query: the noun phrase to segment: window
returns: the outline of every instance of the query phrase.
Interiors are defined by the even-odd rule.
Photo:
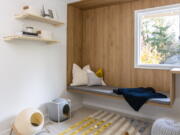
[[[180,67],[180,4],[168,6],[161,7],[148,9],[135,11],[135,67],[137,68],[164,69],[170,69],[176,67],[176,68]]]

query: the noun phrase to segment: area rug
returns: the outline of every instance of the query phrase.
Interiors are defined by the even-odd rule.
[[[102,111],[100,110],[76,123],[72,125],[71,126],[60,133],[57,135],[149,135],[151,126],[151,123],[140,120],[133,119],[128,117],[120,116],[119,114],[111,113],[106,111]]]

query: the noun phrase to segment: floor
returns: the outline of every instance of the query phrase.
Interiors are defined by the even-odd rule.
[[[50,121],[48,122],[44,131],[44,132],[37,134],[40,135],[60,135],[60,133],[69,127],[73,125],[73,124],[82,120],[88,116],[89,116],[100,110],[101,109],[91,108],[84,108],[86,107],[82,108],[72,113],[72,115],[71,119],[61,123],[55,123]],[[150,135],[151,122],[147,120],[142,120],[148,123],[148,127],[144,133],[142,134],[133,134],[136,135]],[[136,119],[138,118],[133,118],[130,116],[125,116],[128,120]],[[108,111],[108,112],[118,114],[121,116],[124,116],[124,114],[121,114],[113,112]],[[80,135],[81,133],[77,134],[73,134],[74,135]],[[111,135],[115,135],[115,133],[111,133]],[[104,135],[104,133],[100,134],[103,135]],[[71,135],[72,135],[72,133],[71,131]],[[87,134],[90,135],[92,134]],[[87,129],[89,129],[88,127]],[[118,135],[120,135],[119,133]],[[138,119],[139,121],[139,118]]]
[[[95,111],[96,113],[96,109],[84,108],[82,108],[72,113],[71,117],[72,118],[66,121],[61,123],[57,123],[50,121],[48,123],[46,127],[46,129],[50,130],[49,131],[49,133],[45,132],[38,135],[57,135],[61,132],[66,129],[70,126],[86,117],[94,113]]]

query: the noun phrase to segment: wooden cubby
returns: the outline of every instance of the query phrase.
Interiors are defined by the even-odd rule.
[[[83,67],[85,65],[89,63],[93,70],[97,70],[98,68],[102,68],[105,74],[104,79],[107,84],[111,86],[131,88],[134,87],[152,87],[157,90],[170,95],[171,102],[168,106],[173,105],[175,98],[175,74],[180,73],[180,71],[153,69],[140,69],[134,68],[134,11],[136,10],[155,7],[178,3],[178,0],[159,0],[157,1],[151,0],[88,0],[82,0],[82,1],[73,3],[68,5],[68,51],[67,58],[68,56],[67,75],[67,85],[71,84],[72,78],[72,68],[73,62]],[[77,89],[76,93],[81,93]],[[71,93],[76,91],[69,90]],[[160,104],[153,103],[153,104],[160,105]]]

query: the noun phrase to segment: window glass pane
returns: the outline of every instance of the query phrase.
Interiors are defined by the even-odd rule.
[[[138,64],[157,64],[168,65],[166,64],[176,65],[180,66],[180,15],[180,11],[176,10],[177,11],[171,11],[151,14],[145,15],[142,16],[140,22],[141,20],[141,28],[140,34],[141,32],[139,51],[140,49],[140,57],[139,59],[140,63]]]

